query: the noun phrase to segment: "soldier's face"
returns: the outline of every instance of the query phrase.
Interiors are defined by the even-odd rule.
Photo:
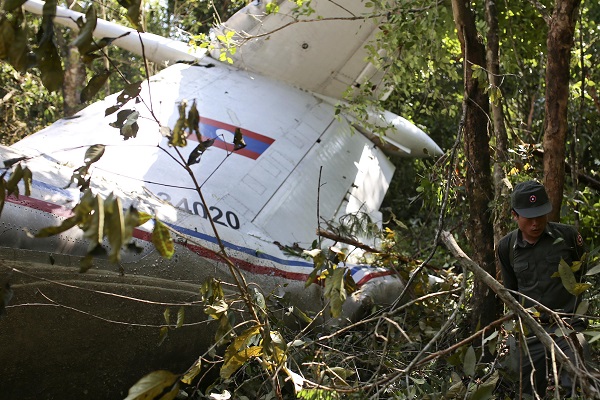
[[[544,231],[547,224],[547,215],[542,216],[534,218],[526,218],[522,216],[518,215],[513,211],[513,218],[517,222],[518,226],[522,233],[523,239],[532,244],[536,242],[540,237]]]

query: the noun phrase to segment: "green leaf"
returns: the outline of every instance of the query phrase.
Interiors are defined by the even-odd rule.
[[[190,154],[188,158],[187,165],[190,166],[192,165],[200,162],[200,159],[205,150],[210,147],[214,144],[215,140],[216,139],[212,138],[200,142],[194,149]]]
[[[109,123],[109,126],[120,129],[120,133],[124,138],[126,140],[133,137],[136,137],[139,127],[137,124],[137,120],[139,116],[139,112],[131,109],[120,110],[117,115],[117,119],[115,122]]]
[[[469,396],[469,400],[486,400],[491,399],[499,378],[498,370],[495,370],[493,374],[489,378],[479,385],[473,394]]]
[[[6,19],[2,19],[0,22],[0,60],[5,60],[9,58],[9,54],[12,44],[12,40],[11,40],[14,36],[14,30],[10,22]]]
[[[197,109],[196,100],[194,100],[189,110],[186,123],[187,123],[188,129],[196,134],[199,143],[202,139],[201,134],[199,128],[200,121],[200,117],[199,113]]]
[[[62,222],[59,226],[55,226],[47,227],[40,229],[34,236],[37,238],[43,238],[52,236],[63,232],[73,227],[77,224],[78,220],[78,216],[72,216]]]
[[[20,162],[28,159],[28,157],[24,156],[20,157],[18,157],[4,160],[3,163],[5,168],[9,168],[16,164]]]
[[[117,96],[117,104],[113,106],[106,109],[105,112],[105,116],[112,114],[120,109],[127,103],[131,100],[135,98],[140,94],[141,90],[141,82],[135,82],[130,84],[126,85],[122,92]]]
[[[169,330],[168,326],[161,326],[159,332],[159,337],[158,346],[161,346],[166,339],[168,335]]]
[[[60,58],[56,47],[52,41],[46,41],[39,46],[35,51],[37,58],[38,64],[41,74],[42,84],[51,92],[57,91],[63,88],[64,74]]]
[[[248,347],[249,343],[252,343],[254,338],[260,335],[262,326],[258,325],[255,325],[243,331],[239,336],[236,337],[226,350],[224,355],[225,359],[231,357],[235,354],[244,349]]]
[[[182,327],[184,323],[185,313],[185,308],[182,306],[178,309],[177,318],[176,328],[180,328]]]
[[[172,131],[168,142],[170,146],[179,147],[186,147],[187,143],[185,128],[187,124],[186,113],[186,108],[187,104],[186,101],[182,101],[178,106],[179,112],[179,116]]]
[[[179,386],[178,382],[179,376],[164,370],[159,370],[150,373],[142,378],[131,387],[125,400],[171,400],[175,398],[179,390]]]
[[[142,25],[140,16],[141,8],[141,0],[118,0],[118,3],[127,10],[127,18],[136,30],[143,32],[144,30]]]
[[[124,37],[129,35],[131,32],[127,32],[117,37],[104,37],[99,40],[94,40],[86,50],[86,51],[83,55],[83,59],[86,63],[95,59],[101,57],[101,55],[95,52],[106,47],[116,40]]]
[[[586,275],[591,276],[600,273],[600,264],[597,264],[597,265],[590,269],[586,274]]]
[[[468,376],[475,376],[476,356],[475,351],[473,347],[474,346],[469,346],[465,354],[463,362],[463,372]]]
[[[6,191],[7,195],[13,194],[17,198],[19,194],[18,185],[19,181],[24,177],[24,171],[21,165],[22,164],[18,164],[13,170],[10,177],[6,183]]]
[[[106,69],[105,71],[92,77],[86,86],[82,90],[80,95],[80,99],[82,103],[84,103],[92,99],[99,91],[104,85],[110,76],[111,72]]]
[[[297,307],[293,307],[292,314],[301,321],[302,321],[307,324],[309,324],[313,323],[313,319],[311,318],[304,312],[299,308]]]
[[[63,85],[64,75],[61,61],[58,50],[55,44],[54,35],[54,29],[53,18],[56,12],[56,0],[49,0],[44,3],[43,10],[42,28],[38,34],[39,40],[38,45],[34,52],[36,56],[37,66],[39,68],[43,85],[51,92],[61,90]]]
[[[600,332],[598,331],[591,330],[587,330],[582,332],[583,333],[586,335],[591,336],[591,339],[587,342],[590,344],[591,344],[599,339],[600,339]]]
[[[25,72],[31,65],[35,63],[30,54],[28,46],[28,34],[18,20],[12,22],[5,18],[0,18],[0,59],[7,60],[18,72]]]
[[[222,300],[224,297],[224,292],[222,287],[221,282],[213,278],[211,278],[204,281],[201,286],[200,291],[202,298],[205,303],[213,303],[217,300]]]
[[[84,236],[91,242],[90,245],[95,247],[97,244],[101,243],[104,236],[104,218],[105,216],[104,201],[101,196],[95,196],[93,209],[93,213],[92,213],[86,218],[86,222],[81,227],[84,231]]]
[[[587,313],[590,304],[588,300],[583,300],[578,306],[576,311],[575,314],[578,315],[584,315]]]
[[[88,271],[89,269],[93,267],[93,256],[92,254],[88,253],[80,260],[80,273],[84,273]]]
[[[346,272],[346,268],[335,268],[332,274],[328,275],[325,281],[325,296],[330,302],[330,311],[333,318],[338,318],[342,312],[342,306],[347,296],[344,283],[344,277]]]
[[[97,17],[94,5],[90,5],[86,12],[85,22],[83,24],[80,28],[78,36],[74,39],[71,45],[78,47],[80,54],[84,54],[88,52],[92,47],[93,43],[93,33],[96,28],[97,22]]]
[[[141,226],[142,225],[148,221],[152,219],[152,217],[150,214],[143,212],[139,212],[138,210],[138,213],[139,217],[137,226]]]
[[[6,192],[5,185],[6,183],[4,179],[2,177],[0,180],[0,217],[1,215],[5,204],[6,198]]]
[[[125,86],[122,92],[118,95],[117,99],[119,103],[125,103],[132,99],[138,97],[141,91],[141,87],[142,81],[137,81],[139,82],[134,82],[129,84]]]
[[[561,259],[558,268],[558,272],[560,276],[562,282],[567,291],[575,296],[579,295],[592,286],[588,283],[579,283],[576,279],[571,267],[565,261]]]
[[[104,153],[105,149],[105,145],[100,144],[96,144],[89,147],[86,151],[84,158],[84,162],[89,165],[96,162],[101,158]]]
[[[573,295],[578,296],[580,295],[589,289],[589,288],[593,286],[589,283],[577,283],[573,286],[572,293]]]
[[[32,173],[30,169],[26,167],[24,168],[23,169],[23,175],[22,180],[24,184],[25,190],[25,195],[30,197],[31,193],[32,181]]]

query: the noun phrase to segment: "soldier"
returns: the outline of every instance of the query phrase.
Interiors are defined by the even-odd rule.
[[[566,289],[557,273],[561,259],[570,265],[575,261],[580,261],[585,251],[583,238],[573,226],[547,221],[547,214],[553,209],[543,185],[533,180],[516,184],[511,197],[512,216],[519,227],[500,240],[497,247],[497,253],[501,266],[503,283],[506,288],[519,292],[525,296],[514,295],[525,308],[535,306],[537,302],[557,313],[569,325],[578,332],[586,328],[585,320],[573,316],[580,299]],[[545,394],[548,381],[548,365],[549,357],[544,346],[535,336],[526,337],[526,343],[521,343],[522,353],[520,357],[520,365],[523,393],[533,395],[533,388],[542,398]],[[542,312],[540,316],[540,322],[547,332],[553,334],[558,327],[555,320],[550,314]],[[575,351],[565,337],[554,337],[555,341],[569,359],[575,361]],[[567,373],[563,371],[560,378],[560,385],[567,390],[571,390],[572,383]],[[583,272],[582,268],[574,274],[579,282]]]

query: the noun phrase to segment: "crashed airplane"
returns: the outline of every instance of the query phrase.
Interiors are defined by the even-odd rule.
[[[128,389],[145,373],[159,369],[183,372],[212,342],[214,333],[200,300],[199,286],[209,277],[231,282],[230,270],[221,257],[223,250],[253,287],[267,296],[273,293],[308,311],[324,307],[320,285],[304,285],[314,268],[312,260],[290,253],[286,248],[310,248],[321,220],[336,221],[342,216],[363,213],[379,224],[382,218],[379,209],[395,169],[386,156],[387,151],[418,157],[441,155],[441,149],[419,128],[398,115],[373,111],[360,118],[344,112],[335,114],[348,88],[381,82],[384,73],[366,62],[365,45],[376,38],[377,20],[351,18],[369,12],[361,0],[345,1],[343,8],[330,1],[313,1],[314,15],[327,18],[311,23],[293,24],[293,2],[281,1],[279,13],[266,15],[263,2],[252,2],[217,29],[244,33],[232,65],[218,61],[221,49],[198,53],[179,43],[149,34],[132,33],[112,43],[169,66],[142,83],[135,95],[114,94],[8,147],[0,146],[0,156],[9,172],[16,161],[32,171],[31,192],[7,197],[0,219],[0,271],[13,294],[0,321],[0,391],[2,399],[87,398],[108,399],[125,397]],[[104,198],[119,199],[124,211],[130,206],[156,217],[132,230],[137,251],[121,250],[117,264],[99,256],[88,271],[80,274],[81,262],[89,252],[89,238],[78,226],[44,238],[34,236],[39,230],[61,224],[73,215],[73,207],[81,200],[81,190],[72,186],[73,172],[86,164],[90,190]],[[402,284],[388,271],[349,261],[345,264],[365,297],[374,302],[391,302]],[[151,242],[156,219],[167,226],[174,243],[174,256],[165,259]],[[198,111],[197,127],[182,138],[185,146],[173,146],[172,135],[181,116],[194,106]],[[159,329],[165,326],[165,308],[175,313],[185,308],[185,320],[159,344]],[[106,112],[113,107],[136,114],[137,129],[125,140],[123,133],[127,121]],[[118,37],[131,30],[98,19],[95,37]],[[58,7],[56,22],[72,25],[81,14]],[[24,6],[27,11],[41,13],[43,2],[29,0]],[[103,150],[103,156],[95,159],[89,149]],[[373,127],[387,129],[383,141]]]

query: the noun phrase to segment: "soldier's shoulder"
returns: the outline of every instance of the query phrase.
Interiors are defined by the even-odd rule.
[[[498,241],[498,243],[497,247],[499,251],[506,249],[508,249],[510,241],[511,241],[511,237],[517,233],[518,229],[514,229],[516,230],[513,230],[508,233]]]
[[[583,246],[584,242],[583,238],[579,231],[572,225],[560,223],[553,222],[549,222],[549,224],[554,231],[558,235],[556,236],[562,237],[566,239],[572,239],[579,246]]]
[[[561,223],[553,222],[549,222],[548,224],[552,230],[553,230],[558,233],[570,235],[576,235],[578,234],[578,230],[572,225]]]

